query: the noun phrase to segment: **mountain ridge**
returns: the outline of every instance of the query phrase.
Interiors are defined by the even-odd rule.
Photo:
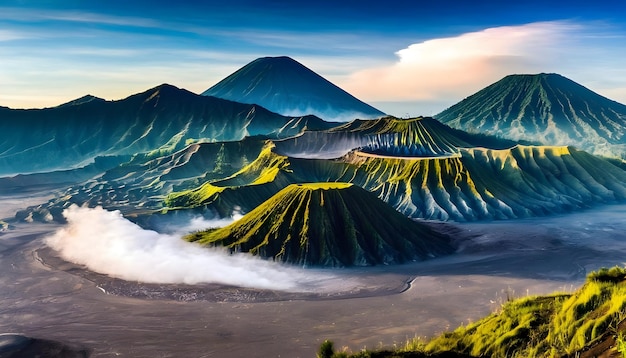
[[[239,140],[247,136],[261,135],[271,137],[285,137],[296,134],[307,128],[329,128],[335,125],[313,116],[296,118],[279,115],[259,106],[244,104],[209,96],[201,96],[168,84],[163,84],[116,101],[106,101],[86,96],[56,107],[40,109],[16,110],[8,109],[3,111],[0,129],[3,133],[11,133],[0,145],[0,175],[73,168],[87,163],[95,157],[106,155],[123,155],[150,152],[154,155],[170,153],[194,141],[214,141]]]

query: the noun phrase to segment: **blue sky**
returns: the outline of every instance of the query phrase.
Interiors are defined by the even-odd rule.
[[[532,0],[510,3],[503,1],[332,1],[238,0],[218,1],[18,0],[1,0],[0,5],[0,105],[18,108],[54,106],[89,93],[107,99],[119,99],[163,83],[168,83],[199,93],[257,57],[286,55],[292,57],[361,99],[395,115],[431,115],[510,73],[558,72],[610,98],[626,103],[626,1],[568,1]]]

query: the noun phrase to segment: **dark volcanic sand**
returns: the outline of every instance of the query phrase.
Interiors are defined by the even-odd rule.
[[[303,294],[245,290],[216,285],[190,286],[137,284],[108,278],[54,259],[54,253],[45,248],[41,239],[44,233],[54,230],[54,225],[22,224],[0,236],[0,333],[19,333],[26,336],[55,341],[89,349],[94,357],[313,357],[323,339],[333,339],[337,347],[347,346],[354,350],[369,347],[390,346],[416,336],[429,336],[478,318],[498,308],[507,295],[519,296],[575,289],[589,270],[623,263],[626,251],[626,206],[609,206],[599,210],[543,219],[458,225],[470,238],[459,255],[403,266],[332,271],[340,278],[333,281],[330,290]]]

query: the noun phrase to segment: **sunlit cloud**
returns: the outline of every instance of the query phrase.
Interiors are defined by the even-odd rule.
[[[341,83],[342,87],[366,101],[431,101],[446,102],[450,105],[509,74],[522,73],[557,72],[579,81],[601,77],[603,72],[621,68],[619,57],[595,58],[601,55],[594,48],[594,43],[598,38],[622,41],[621,37],[589,32],[589,27],[568,21],[557,21],[491,28],[454,37],[434,39],[414,44],[396,52],[397,62],[383,66],[364,69],[354,73]],[[611,93],[622,94],[621,98],[626,99],[626,94],[617,88]],[[603,65],[594,68],[592,64],[604,61]]]
[[[492,28],[448,38],[435,39],[413,44],[397,52],[397,62],[387,66],[362,70],[355,73],[344,83],[344,87],[366,99],[373,99],[382,101],[401,100],[430,100],[437,97],[455,94],[466,94],[477,85],[487,84],[505,75],[519,71],[536,71],[549,70],[546,66],[551,59],[554,45],[566,38],[568,32],[576,28],[575,24],[558,23],[540,23],[518,26]]]

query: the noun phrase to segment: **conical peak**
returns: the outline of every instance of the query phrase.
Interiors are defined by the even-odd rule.
[[[497,86],[501,84],[513,85],[518,84],[522,86],[542,86],[546,85],[553,86],[583,87],[583,86],[575,82],[568,78],[556,73],[539,73],[537,74],[515,74],[506,76],[501,80],[493,84],[492,86]]]
[[[57,107],[66,107],[85,104],[94,101],[99,102],[103,102],[107,101],[103,99],[89,94],[71,101],[60,105]]]
[[[249,64],[249,65],[257,63],[257,64],[262,63],[267,63],[274,64],[272,63],[281,64],[297,64],[301,66],[306,67],[300,63],[292,58],[287,56],[282,56],[272,57],[268,56],[266,57],[261,57],[256,59],[250,63]]]
[[[223,228],[188,235],[187,240],[209,245],[225,246],[234,251],[248,252],[278,261],[301,265],[342,266],[391,264],[429,258],[453,252],[449,237],[438,233],[425,225],[412,221],[369,192],[356,185],[330,182],[326,183],[306,183],[289,185],[234,223]]]
[[[570,79],[555,73],[541,73],[534,75],[511,75],[475,93],[437,115],[436,118],[446,124],[458,129],[492,135],[515,140],[526,140],[551,145],[572,145],[599,155],[610,156],[623,156],[626,139],[626,130],[624,118],[626,118],[626,106],[611,100]]]
[[[247,64],[202,93],[206,96],[212,96],[239,102],[260,105],[274,112],[290,116],[299,116],[311,114],[329,121],[344,121],[356,118],[377,118],[385,114],[359,100],[292,58],[285,56],[279,57],[261,57]]]
[[[543,73],[531,74],[513,74],[505,76],[504,78],[565,78],[565,77],[559,74],[555,73],[547,73],[541,72]]]

